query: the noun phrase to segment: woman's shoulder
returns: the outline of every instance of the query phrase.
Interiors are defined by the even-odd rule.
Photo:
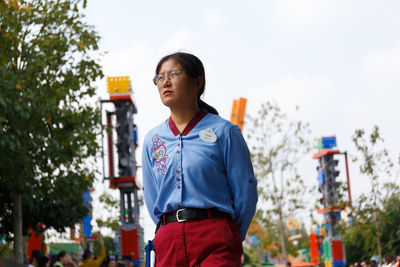
[[[221,131],[221,133],[226,133],[231,131],[233,127],[234,128],[238,128],[241,129],[239,127],[228,120],[221,117],[221,116],[209,113],[206,117],[205,123],[207,124],[211,127],[219,131]]]
[[[152,139],[154,135],[158,134],[162,134],[167,132],[169,130],[168,125],[168,119],[167,119],[163,121],[163,122],[149,130],[146,134],[144,140],[145,142],[150,139],[150,140]]]

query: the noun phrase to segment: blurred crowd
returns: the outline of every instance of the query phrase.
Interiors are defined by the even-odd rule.
[[[100,238],[100,244],[101,246],[100,253],[96,258],[90,249],[86,249],[82,255],[81,259],[78,259],[69,254],[65,251],[61,251],[56,255],[52,255],[48,257],[44,255],[42,255],[40,251],[36,250],[33,251],[29,260],[29,267],[138,267],[133,262],[130,256],[125,256],[120,259],[115,255],[107,255],[105,250],[104,241]]]
[[[355,263],[350,265],[350,267],[400,267],[400,255],[396,256],[384,256],[382,259],[382,266],[379,266],[379,261],[377,258],[373,258],[369,261],[363,261],[359,263]]]

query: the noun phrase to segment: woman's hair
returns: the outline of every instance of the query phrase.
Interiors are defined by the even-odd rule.
[[[66,255],[66,251],[60,251],[57,257],[58,259],[59,260],[65,256]]]
[[[40,257],[41,254],[39,250],[32,250],[31,257],[29,261],[30,265],[33,261],[33,259],[37,259],[35,260],[38,261]]]
[[[66,255],[66,251],[60,251],[59,253],[51,256],[50,262],[50,266],[53,267],[57,261],[61,261],[59,260]]]
[[[217,110],[200,99],[201,95],[204,93],[205,87],[205,74],[204,67],[202,63],[199,58],[191,54],[182,52],[178,52],[163,57],[159,62],[156,68],[156,75],[158,75],[162,64],[169,59],[173,59],[177,61],[183,68],[186,74],[192,78],[203,77],[203,84],[200,89],[199,93],[197,97],[197,102],[199,109],[205,109],[210,113],[218,115]]]

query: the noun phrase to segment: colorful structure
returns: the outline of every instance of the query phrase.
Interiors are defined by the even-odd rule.
[[[246,98],[242,98],[238,99],[235,99],[233,102],[232,108],[230,121],[240,127],[241,131],[243,131],[244,122],[245,112],[247,100]]]
[[[342,154],[339,150],[335,150],[336,144],[336,137],[323,137],[320,139],[318,144],[319,152],[313,155],[313,159],[319,159],[318,174],[319,191],[323,194],[319,202],[323,205],[323,209],[318,212],[324,214],[324,219],[325,233],[323,241],[323,249],[325,260],[326,267],[337,266],[345,267],[345,260],[344,249],[340,234],[336,232],[334,226],[341,220],[341,211],[344,207],[339,206],[338,199],[337,185],[336,178],[339,174],[339,172],[336,168],[338,164],[338,160],[334,158],[335,155]],[[315,233],[309,236],[311,245],[310,247],[312,260],[315,264],[318,260],[318,253],[319,255],[318,245],[321,241],[317,239],[321,236]],[[349,192],[350,204],[351,202],[351,195]],[[346,168],[347,166],[347,153],[346,155]]]
[[[107,77],[107,90],[110,96],[110,100],[101,100],[101,104],[110,103],[114,106],[114,111],[106,111],[107,136],[108,160],[108,176],[104,178],[109,180],[111,188],[120,190],[120,226],[116,233],[116,239],[119,249],[119,256],[130,256],[137,265],[144,260],[143,253],[143,229],[139,223],[140,207],[143,201],[138,199],[138,187],[136,183],[136,171],[137,167],[135,155],[137,144],[137,129],[134,123],[134,116],[137,112],[136,106],[131,98],[131,84],[128,76],[123,76],[119,77]],[[117,156],[118,175],[115,172],[115,156]],[[114,134],[116,134],[116,145],[114,139]],[[114,147],[115,145],[117,150],[115,155]]]

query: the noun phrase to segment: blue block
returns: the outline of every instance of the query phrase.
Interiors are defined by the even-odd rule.
[[[91,200],[90,191],[88,190],[86,191],[83,193],[82,192],[82,197],[85,204],[87,204],[91,202]]]
[[[319,170],[318,173],[318,177],[319,185],[321,185],[325,184],[325,173],[321,170]]]
[[[338,261],[340,260],[336,261],[333,261],[333,267],[345,267],[344,261]]]
[[[92,235],[92,227],[91,222],[92,218],[89,216],[84,216],[82,221],[83,227],[84,236],[87,237],[91,237]]]
[[[336,140],[336,136],[331,136],[333,137],[323,137],[321,138],[322,142],[322,148],[327,149],[332,148],[337,146]]]
[[[133,127],[133,139],[134,143],[137,143],[138,139],[138,132],[137,127],[135,124]]]

